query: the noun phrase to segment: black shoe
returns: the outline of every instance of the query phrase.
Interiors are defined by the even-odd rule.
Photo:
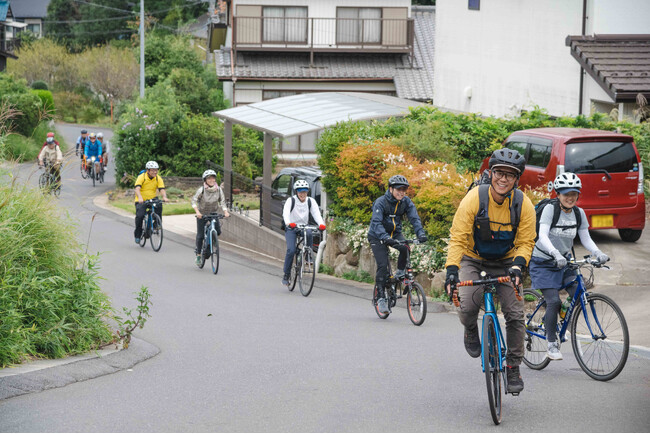
[[[478,331],[478,327],[473,329],[469,329],[465,328],[464,338],[464,342],[466,350],[469,355],[474,358],[478,358],[481,354],[481,345],[479,336]]]
[[[519,366],[509,366],[505,369],[507,369],[507,389],[508,393],[518,394],[524,389],[524,385],[523,380],[520,374]]]

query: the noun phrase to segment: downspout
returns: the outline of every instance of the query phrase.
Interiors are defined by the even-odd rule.
[[[580,72],[579,97],[579,109],[578,114],[581,115],[583,114],[583,96],[584,78],[585,72],[583,67],[581,65]],[[587,9],[587,0],[583,0],[582,26],[581,34],[585,37],[586,31]]]

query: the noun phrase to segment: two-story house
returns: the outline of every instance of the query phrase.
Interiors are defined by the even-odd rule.
[[[15,21],[16,21],[26,24],[24,30],[27,30],[31,32],[37,37],[42,37],[44,34],[44,21],[47,16],[47,9],[51,0],[12,0],[12,7]]]
[[[24,27],[24,24],[15,22],[11,6],[9,0],[0,0],[0,71],[4,71],[6,68],[6,64],[7,58],[18,59],[13,53],[16,47],[14,39],[15,29]]]
[[[217,2],[209,37],[211,47],[214,51],[217,75],[223,83],[225,96],[235,106],[248,104],[279,97],[311,92],[344,91],[379,93],[419,101],[430,102],[433,98],[433,45],[435,25],[435,7],[411,6],[411,0],[270,0],[224,0]],[[282,152],[313,152],[315,136],[292,139],[280,145]]]
[[[607,114],[616,108],[620,117],[631,117],[639,93],[650,99],[650,0],[550,0],[538,1],[516,0],[437,0],[436,11],[434,105],[450,109],[500,116],[514,114],[537,105],[555,116],[589,114],[593,109]]]

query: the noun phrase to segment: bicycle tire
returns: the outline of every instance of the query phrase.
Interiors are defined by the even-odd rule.
[[[588,317],[593,333],[600,332],[599,323],[607,339],[593,339],[587,325],[581,303],[577,305],[572,315],[571,324],[571,341],[574,354],[581,368],[592,378],[599,381],[608,381],[619,375],[626,363],[629,352],[629,335],[626,321],[618,305],[610,298],[601,294],[592,293],[587,295],[587,301],[590,311]]]
[[[301,250],[297,248],[296,252],[294,256],[294,260],[291,267],[289,283],[288,288],[290,292],[294,290],[297,283],[298,277],[298,271],[300,267],[300,254],[299,254]]]
[[[219,270],[219,264],[220,260],[219,255],[219,246],[218,237],[216,231],[212,231],[211,236],[212,241],[211,244],[211,266],[213,274],[217,274]]]
[[[61,190],[62,186],[61,185],[61,181],[57,182],[55,178],[53,176],[52,179],[52,186],[53,184],[52,192],[55,197],[60,197]]]
[[[152,249],[157,253],[161,248],[163,240],[163,228],[160,216],[152,211],[152,228],[150,228],[150,241]]]
[[[44,192],[46,192],[48,188],[49,178],[48,174],[46,173],[42,173],[39,178],[39,188]]]
[[[524,303],[524,318],[526,329],[524,344],[524,354],[523,363],[531,369],[538,370],[544,369],[552,361],[546,357],[547,347],[546,340],[532,334],[533,332],[545,335],[544,318],[546,311],[546,303],[541,294],[535,290],[529,289],[523,289]],[[527,300],[527,297],[534,298],[534,300]]]
[[[372,300],[375,312],[380,319],[386,319],[390,314],[390,312],[385,313],[381,313],[378,308],[377,301],[378,300],[377,295],[377,287],[375,284],[373,291],[373,296]]]
[[[94,163],[91,163],[90,177],[92,178],[92,183],[93,187],[95,187],[96,179],[95,180],[96,176],[94,165]]]
[[[83,179],[87,179],[89,175],[86,167],[83,161],[83,159],[80,164],[80,170],[82,178]]]
[[[407,290],[407,308],[410,320],[414,325],[419,326],[425,321],[427,312],[427,301],[422,287],[418,282],[414,282]]]
[[[201,249],[199,253],[200,257],[199,263],[196,264],[199,269],[203,269],[204,266],[206,261],[206,253],[208,249],[207,237],[204,236],[204,237]]]
[[[103,184],[104,182],[104,171],[103,167],[102,167],[99,173],[99,180],[100,184]]]
[[[483,332],[482,347],[483,363],[486,380],[486,384],[491,414],[494,424],[499,425],[501,421],[501,363],[499,356],[498,347],[499,343],[497,338],[496,329],[493,317],[488,315],[485,319],[482,332]]]
[[[306,249],[304,249],[302,255],[303,259],[302,263],[300,281],[299,280],[301,294],[305,297],[309,296],[313,288],[315,278],[313,253],[310,247]]]

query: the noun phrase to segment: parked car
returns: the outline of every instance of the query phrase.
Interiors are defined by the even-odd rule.
[[[578,175],[583,185],[578,204],[585,212],[589,220],[591,230],[617,228],[622,241],[635,242],[640,238],[645,224],[645,201],[643,185],[643,167],[636,147],[631,136],[612,132],[586,129],[566,128],[540,128],[514,132],[504,141],[503,146],[519,151],[527,160],[526,168],[521,177],[520,184],[532,187],[544,187],[552,193],[553,181],[558,174],[565,172],[572,172]],[[481,172],[488,167],[488,157],[481,166]]]
[[[310,190],[309,195],[317,201],[322,214],[323,208],[321,203],[322,189],[320,180],[322,176],[321,170],[316,166],[304,166],[300,167],[292,167],[282,168],[272,183],[271,220],[271,228],[277,232],[284,233],[282,226],[282,213],[285,202],[294,194],[293,190],[293,186],[296,180],[301,179],[306,180],[310,186]],[[316,245],[317,240],[313,241]]]

